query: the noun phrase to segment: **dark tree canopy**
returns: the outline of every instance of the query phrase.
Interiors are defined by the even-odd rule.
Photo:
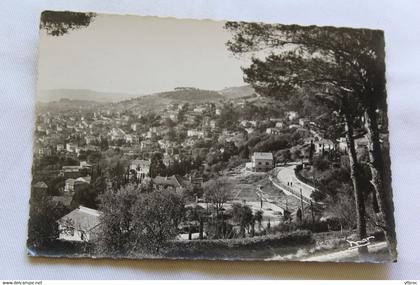
[[[341,73],[329,73],[344,77],[350,75],[347,79],[346,85],[351,84],[351,89],[358,93],[362,100],[381,108],[386,109],[384,46],[384,35],[382,31],[377,30],[306,26],[255,23],[237,22],[226,22],[225,28],[233,33],[232,39],[227,43],[228,49],[235,54],[254,53],[269,50],[277,55],[267,56],[266,62],[282,60],[285,64],[277,67],[276,74],[282,78],[283,68],[291,68],[287,63],[292,55],[294,63],[299,56],[304,64],[307,58],[311,58],[311,62],[317,61],[331,67],[338,67]],[[250,67],[247,76],[252,75],[252,67]],[[254,64],[260,65],[258,61],[254,60]],[[279,87],[275,83],[272,87]],[[349,86],[339,86],[347,88]]]
[[[57,36],[61,36],[67,33],[71,30],[78,29],[82,27],[87,27],[93,20],[96,15],[95,13],[70,12],[68,11],[44,11],[41,15],[40,24],[40,28],[45,30],[48,35]]]

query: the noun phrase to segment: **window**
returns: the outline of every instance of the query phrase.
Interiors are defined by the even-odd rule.
[[[267,167],[269,164],[269,162],[266,162]]]
[[[258,161],[258,165],[261,165],[263,163],[259,162]]]

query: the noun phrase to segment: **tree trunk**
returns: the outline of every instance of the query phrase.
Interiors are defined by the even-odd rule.
[[[200,218],[199,231],[199,239],[202,240],[203,238],[203,232],[204,226],[202,218]]]
[[[363,191],[361,187],[361,169],[359,164],[357,160],[357,157],[353,135],[353,128],[351,116],[348,112],[345,111],[345,121],[346,139],[350,164],[350,174],[354,190],[354,195],[356,207],[357,219],[357,229],[359,241],[367,237],[366,228],[366,213],[364,199]],[[359,247],[359,254],[362,255],[368,253],[367,247]]]
[[[370,163],[370,167],[372,179],[371,182],[374,187],[382,221],[384,223],[383,228],[389,251],[392,257],[396,260],[397,254],[396,246],[397,244],[395,228],[394,211],[392,196],[391,180],[390,173],[387,174],[381,150],[377,120],[377,114],[375,108],[371,107],[368,107],[365,112],[365,126],[367,130],[368,147]]]

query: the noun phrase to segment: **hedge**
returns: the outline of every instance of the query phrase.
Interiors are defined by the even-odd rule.
[[[191,250],[208,250],[216,248],[219,249],[255,249],[263,247],[274,247],[290,245],[308,244],[312,242],[312,235],[311,231],[305,230],[298,230],[298,231],[287,233],[270,234],[265,236],[260,236],[235,239],[226,239],[204,240],[174,240],[168,243],[168,247],[172,249],[178,248],[180,251],[187,248]]]

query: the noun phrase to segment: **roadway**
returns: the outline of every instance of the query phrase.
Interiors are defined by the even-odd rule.
[[[302,191],[302,196],[308,199],[309,200],[311,200],[311,195],[315,188],[298,180],[298,179],[295,174],[294,168],[295,170],[296,165],[294,164],[290,165],[282,166],[276,168],[277,172],[276,176],[277,180],[277,182],[281,182],[282,186],[286,186],[294,192],[299,194],[301,189]]]

